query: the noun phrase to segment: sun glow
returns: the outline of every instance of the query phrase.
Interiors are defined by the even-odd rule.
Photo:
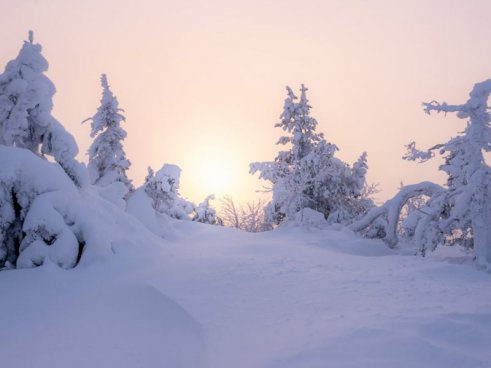
[[[201,154],[197,156],[188,157],[186,172],[183,172],[183,188],[182,192],[195,202],[199,202],[209,195],[213,194],[217,200],[225,195],[234,195],[237,191],[237,187],[241,186],[237,180],[243,170],[241,163],[235,152],[228,147],[220,149],[215,145],[212,147],[200,147]]]
[[[212,160],[214,161],[203,163],[197,179],[202,187],[206,192],[215,194],[215,196],[222,196],[232,189],[234,180],[233,175],[233,169],[228,162]]]

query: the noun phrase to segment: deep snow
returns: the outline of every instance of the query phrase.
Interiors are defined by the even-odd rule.
[[[172,221],[175,231],[170,241],[147,235],[144,249],[131,244],[119,246],[113,257],[65,271],[50,263],[35,269],[5,271],[0,273],[0,347],[1,367],[105,367],[266,368],[385,367],[480,368],[491,367],[491,275],[476,268],[467,255],[454,248],[448,248],[424,258],[390,250],[382,243],[357,238],[347,230],[322,230],[297,227],[287,227],[270,232],[254,234],[186,221]]]

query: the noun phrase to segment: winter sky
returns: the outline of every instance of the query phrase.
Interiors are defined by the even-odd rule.
[[[369,167],[368,182],[380,182],[379,200],[393,195],[401,180],[406,184],[426,180],[443,181],[443,176],[436,173],[438,162],[421,165],[401,161],[405,144],[415,139],[422,149],[445,140],[464,128],[465,123],[452,116],[426,116],[420,102],[434,99],[463,104],[473,84],[491,77],[491,2],[487,0],[372,0],[301,1],[279,0],[164,1],[154,0],[22,0],[14,1],[0,0],[1,67],[16,56],[29,29],[35,30],[35,41],[43,45],[43,53],[50,63],[48,75],[56,86],[54,114],[77,139],[83,161],[90,142],[88,124],[82,126],[81,121],[94,114],[100,99],[99,75],[104,72],[127,117],[125,149],[133,164],[130,173],[136,184],[142,183],[148,164],[157,170],[165,161],[182,167],[181,195],[198,202],[208,193],[231,194],[237,201],[253,200],[263,184],[248,174],[248,162],[272,160],[279,148],[274,144],[281,133],[275,125],[281,112],[287,84],[296,90],[302,82],[308,86],[312,112],[326,138],[340,147],[339,158],[351,163],[364,151],[368,151]]]

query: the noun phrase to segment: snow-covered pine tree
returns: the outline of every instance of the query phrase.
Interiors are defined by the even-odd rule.
[[[103,91],[100,105],[95,115],[87,120],[91,120],[91,137],[95,138],[89,149],[89,162],[88,166],[91,179],[93,184],[101,186],[107,186],[114,183],[119,182],[125,185],[128,191],[132,190],[133,186],[126,173],[132,163],[127,159],[123,147],[122,142],[127,135],[126,131],[121,127],[121,122],[126,120],[122,114],[123,110],[119,108],[118,100],[113,94],[109,86],[106,74],[102,74],[100,79]]]
[[[322,133],[316,133],[317,120],[309,115],[311,107],[308,103],[306,86],[302,85],[300,99],[295,96],[291,88],[287,87],[287,94],[280,120],[275,126],[280,128],[287,133],[278,140],[277,144],[291,146],[288,150],[279,152],[274,161],[253,163],[249,166],[252,174],[259,172],[260,178],[271,182],[273,198],[266,208],[267,221],[278,224],[286,219],[292,219],[297,212],[305,208],[310,208],[322,213],[329,222],[344,222],[358,215],[361,208],[372,205],[367,202],[361,207],[358,202],[365,186],[366,162],[365,152],[352,168],[334,156],[337,150],[337,146],[326,141]]]
[[[78,152],[78,148],[74,139],[51,114],[53,105],[52,98],[55,92],[55,85],[43,74],[48,68],[48,61],[41,55],[42,45],[34,43],[33,32],[29,31],[28,41],[25,41],[17,57],[8,63],[3,74],[0,75],[0,144],[27,149],[39,156],[50,155],[59,163],[72,180],[80,187],[88,183],[85,168],[75,158]]]

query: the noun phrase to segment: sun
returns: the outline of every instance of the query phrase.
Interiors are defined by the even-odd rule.
[[[199,184],[206,193],[213,194],[217,197],[223,196],[229,192],[233,186],[234,176],[233,167],[225,160],[214,160],[205,162],[200,165],[200,169],[198,177]]]
[[[244,180],[240,179],[248,169],[248,161],[243,156],[241,150],[231,144],[227,137],[214,134],[213,137],[203,136],[200,141],[194,142],[190,145],[197,148],[197,151],[190,151],[186,161],[183,162],[184,166],[181,184],[181,193],[189,199],[199,203],[209,195],[214,195],[217,201],[226,196],[240,197],[243,190]]]

